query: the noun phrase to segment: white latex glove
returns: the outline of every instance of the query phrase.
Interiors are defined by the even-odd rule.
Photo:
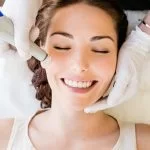
[[[31,57],[30,50],[29,37],[31,29],[32,28],[34,28],[35,20],[39,9],[42,4],[42,1],[44,0],[5,0],[5,2],[1,10],[5,16],[6,16],[11,19],[14,25],[14,31],[15,45],[17,49],[20,56],[27,60],[28,59]]]
[[[127,100],[136,94],[137,91],[139,87],[140,73],[142,69],[144,62],[148,56],[148,54],[150,50],[150,36],[147,34],[143,32],[137,26],[135,31],[134,31],[130,34],[120,50],[119,55],[117,68],[116,73],[115,82],[114,86],[110,92],[108,98],[105,99],[96,103],[91,106],[90,106],[84,110],[87,113],[92,113],[112,107],[113,107]]]

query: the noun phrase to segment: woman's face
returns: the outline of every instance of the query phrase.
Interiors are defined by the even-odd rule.
[[[114,23],[112,19],[106,12],[101,9],[91,6],[84,4],[76,4],[58,10],[53,17],[49,29],[48,35],[46,40],[45,49],[52,59],[51,65],[47,66],[46,69],[49,84],[52,90],[52,100],[58,105],[67,109],[69,108],[74,109],[79,111],[96,102],[99,98],[103,96],[109,85],[115,72],[117,57],[117,36]]]

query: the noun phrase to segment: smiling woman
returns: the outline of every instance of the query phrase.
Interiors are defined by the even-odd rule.
[[[52,60],[50,64],[42,64],[42,69],[39,62],[35,63],[35,59],[29,60],[29,65],[36,74],[33,79],[33,83],[37,90],[42,103],[42,107],[49,107],[51,103],[51,109],[40,111],[30,118],[26,120],[24,119],[6,120],[0,121],[0,146],[4,149],[16,149],[29,150],[34,149],[73,150],[98,150],[102,149],[117,150],[134,150],[139,149],[144,145],[143,141],[149,138],[148,133],[150,133],[149,126],[137,125],[135,130],[135,124],[125,123],[119,121],[101,111],[91,114],[85,114],[84,109],[90,105],[97,102],[106,92],[111,82],[116,70],[117,54],[119,53],[119,49],[126,37],[127,25],[127,20],[123,11],[114,0],[59,0],[58,2],[54,3],[47,1],[39,13],[37,20],[37,25],[40,29],[40,34],[39,38],[36,42],[48,53]],[[147,149],[149,149],[150,145],[147,145]],[[43,16],[43,11],[46,12]],[[11,131],[11,136],[9,139],[10,133]]]
[[[98,12],[99,10],[100,12],[99,7],[105,10],[107,12],[104,12],[111,21],[112,26],[114,29],[112,34],[112,30],[105,31],[110,28],[110,21],[106,20],[103,16],[101,20],[103,20],[103,24],[101,24],[101,30],[99,25],[97,25],[97,29],[96,28],[96,24],[94,24],[97,20],[96,19],[100,20],[98,15],[97,15],[90,20],[85,19],[90,15],[90,12],[84,15],[86,16],[84,16],[79,14],[81,18],[76,18],[76,16],[73,18],[69,16],[68,15],[67,17],[65,13],[66,18],[70,18],[73,20],[69,21],[73,24],[77,24],[75,29],[74,27],[75,32],[79,31],[81,35],[81,32],[78,30],[84,28],[84,24],[86,24],[87,28],[92,27],[91,23],[88,22],[93,22],[93,25],[96,34],[93,33],[93,37],[89,37],[89,42],[91,42],[91,50],[96,53],[96,52],[100,54],[105,53],[103,54],[109,53],[109,51],[113,48],[111,47],[113,43],[117,44],[117,50],[116,48],[117,54],[120,47],[124,41],[126,37],[127,23],[126,17],[122,10],[118,7],[114,1],[110,4],[104,1],[98,2],[93,1],[91,2],[89,1],[90,5],[96,6]],[[33,72],[35,72],[32,82],[35,87],[37,91],[36,98],[40,100],[41,100],[41,106],[42,108],[46,108],[51,106],[51,89],[48,84],[45,70],[41,69],[40,62],[33,58],[28,61],[29,66]],[[37,41],[38,46],[39,44],[44,45],[45,43],[49,25],[53,23],[53,19],[51,20],[52,19],[56,11],[62,7],[68,6],[72,4],[73,3],[77,3],[81,1],[79,1],[61,2],[60,1],[54,9],[52,5],[49,8],[51,2],[53,1],[49,0],[51,1],[47,1],[39,13],[36,25],[40,28],[40,35],[38,40]],[[55,36],[51,38],[51,42],[55,44],[53,47],[58,50],[69,50],[69,47],[71,47],[70,39],[77,40],[74,36],[64,32],[63,32],[59,30],[57,32],[53,33],[51,33],[51,36]],[[62,28],[62,23],[64,18],[59,20],[59,24]],[[99,66],[94,66],[98,68],[97,69],[101,66],[105,66],[107,64],[100,65],[99,63]],[[115,38],[113,34],[115,34],[116,37],[117,35],[118,41]],[[73,28],[73,26],[69,24],[69,28]],[[74,10],[71,10],[75,12],[75,8],[71,8]],[[86,56],[88,59],[90,58],[87,54]],[[96,29],[98,31],[98,35],[96,32]],[[103,32],[104,33],[100,33],[99,30]],[[88,31],[86,36],[87,36],[89,31]],[[64,37],[68,37],[68,42],[67,39],[67,38]],[[49,55],[52,56],[52,53]],[[112,8],[112,4],[114,8]],[[87,21],[87,24],[86,22],[82,21]],[[92,58],[95,60],[97,59]],[[94,10],[89,10],[92,11]],[[81,23],[79,24],[76,23]]]

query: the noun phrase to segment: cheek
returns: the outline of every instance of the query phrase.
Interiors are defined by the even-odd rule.
[[[64,53],[55,52],[51,52],[51,56],[50,54],[51,58],[51,61],[52,59],[51,64],[51,68],[52,70],[56,70],[56,69],[60,71],[63,70],[65,70],[65,64],[67,60],[66,54],[65,53],[63,54]]]
[[[117,55],[115,54],[113,55],[107,56],[96,60],[95,62],[95,66],[94,64],[96,73],[97,74],[104,80],[108,80],[109,82],[112,78],[115,72],[116,68],[117,59]]]
[[[66,61],[67,59],[66,53],[54,50],[55,49],[49,48],[48,48],[47,52],[48,54],[51,58],[51,63],[46,69],[48,76],[48,78],[52,78],[58,74],[58,76],[62,74],[65,70],[67,68],[65,64],[68,62]]]

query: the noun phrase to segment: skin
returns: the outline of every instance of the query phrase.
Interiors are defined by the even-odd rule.
[[[89,6],[85,4],[78,4],[58,10],[52,19],[51,25],[49,29],[47,39],[44,48],[52,58],[52,63],[48,66],[44,66],[46,70],[49,83],[52,89],[52,108],[49,110],[35,116],[31,121],[29,125],[29,137],[33,145],[38,149],[71,150],[81,149],[86,150],[112,149],[116,143],[119,137],[119,128],[118,123],[116,120],[102,112],[98,112],[94,114],[85,114],[83,109],[95,102],[102,96],[103,96],[109,85],[115,72],[117,57],[117,37],[114,22],[110,16],[104,11],[95,7]],[[65,78],[77,81],[83,81],[96,80],[97,82],[93,88],[89,91],[84,93],[80,93],[68,87],[59,79]],[[150,140],[149,136],[150,134],[150,127],[146,125],[136,125],[137,137],[137,145],[139,150],[146,150],[150,149],[150,144],[145,140]],[[0,145],[6,148],[8,142],[13,122],[12,118],[11,120],[0,120]],[[108,36],[102,39],[91,41],[91,38],[97,36]],[[59,33],[60,31],[67,33],[65,36]],[[55,47],[66,48],[61,50]],[[103,50],[107,51],[110,53],[103,53]],[[100,52],[92,51],[96,49]]]
[[[96,102],[104,93],[108,87],[113,76],[115,72],[117,56],[117,36],[114,27],[113,19],[103,11],[97,8],[93,7],[89,7],[83,4],[79,6],[70,7],[67,9],[62,9],[56,13],[52,20],[52,21],[44,49],[45,49],[52,59],[51,65],[45,68],[46,69],[49,83],[52,89],[52,97],[53,101],[52,105],[52,109],[62,109],[69,112],[69,114],[73,114],[79,112],[83,113],[83,109],[89,105]],[[70,91],[66,86],[62,85],[61,78],[69,79],[76,81],[90,81],[94,80],[98,81],[95,87],[91,91],[84,94],[75,93]],[[97,36],[108,36],[109,38],[90,40]],[[60,50],[54,47],[69,48],[68,50]],[[60,33],[57,34],[57,32],[64,32],[69,34],[65,36]],[[77,13],[73,13],[76,8],[80,11]],[[103,51],[109,52],[104,55]],[[64,17],[61,16],[63,12]],[[96,49],[99,52],[95,52]],[[98,19],[100,17],[103,19]],[[90,12],[93,11],[93,13]]]
[[[113,20],[109,15],[100,9],[83,4],[79,4],[74,6],[62,9],[57,12],[52,19],[47,38],[44,48],[47,52],[52,57],[52,61],[50,65],[45,67],[49,83],[52,89],[52,107],[50,112],[46,112],[45,115],[39,116],[35,119],[35,121],[42,118],[46,117],[49,121],[53,123],[49,132],[57,131],[52,134],[56,134],[56,141],[60,141],[61,149],[63,146],[65,150],[70,142],[70,149],[76,145],[76,140],[82,139],[86,139],[87,141],[96,147],[95,141],[97,141],[103,135],[106,139],[106,134],[112,133],[113,137],[110,141],[109,147],[113,147],[119,135],[117,122],[110,117],[101,112],[94,114],[85,114],[83,110],[88,106],[96,102],[104,94],[110,83],[115,72],[117,57],[117,37]],[[96,80],[98,81],[94,87],[90,91],[83,94],[73,91],[61,82],[60,78],[64,78],[77,81],[87,81]],[[90,40],[97,36],[106,36],[105,38],[97,40]],[[70,49],[58,50],[55,46],[63,48],[68,48]],[[113,128],[109,128],[109,126],[104,126],[105,123],[111,124]],[[42,128],[44,129],[48,128],[49,124],[45,124]],[[64,32],[68,34],[65,36],[57,32]],[[38,145],[37,139],[32,141],[37,143],[34,145]],[[62,139],[63,136],[67,137],[63,142]],[[90,146],[92,148],[90,144],[86,144],[86,148]],[[77,144],[83,146],[83,142]],[[104,50],[109,52],[107,53],[103,53]],[[77,8],[77,13],[74,13]],[[98,49],[98,52],[93,51]],[[87,119],[88,121],[88,127],[87,124]],[[35,137],[30,137],[33,139]],[[54,141],[51,144],[56,142]]]

